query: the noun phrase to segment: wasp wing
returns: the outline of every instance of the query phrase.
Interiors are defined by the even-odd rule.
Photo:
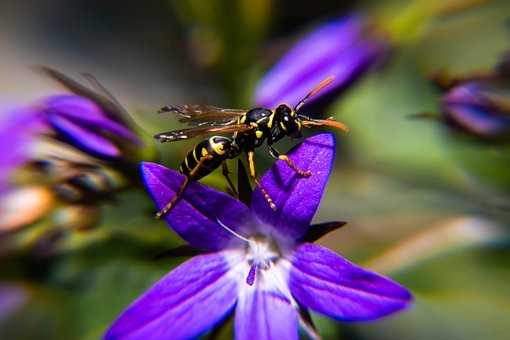
[[[199,136],[214,134],[222,134],[238,132],[244,132],[253,129],[253,127],[248,125],[240,124],[233,124],[229,125],[221,124],[216,125],[203,125],[191,127],[186,129],[176,130],[160,133],[154,136],[154,138],[163,143],[166,142],[171,142],[190,139]]]
[[[159,113],[168,112],[176,113],[179,117],[179,122],[186,123],[192,126],[209,125],[218,125],[216,124],[224,125],[233,123],[241,116],[247,112],[247,110],[241,109],[227,109],[209,105],[193,104],[187,104],[183,105],[171,105],[160,108]]]

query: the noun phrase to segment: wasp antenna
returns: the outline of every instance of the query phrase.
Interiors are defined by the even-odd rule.
[[[324,88],[331,84],[335,78],[334,76],[329,76],[323,80],[309,93],[309,97],[313,96],[319,92]]]
[[[305,127],[318,126],[327,126],[332,127],[348,133],[349,129],[346,125],[331,118],[325,119],[326,120],[318,119],[312,119],[308,118],[308,119],[302,122]]]
[[[294,108],[294,111],[298,111],[308,100],[319,92],[324,88],[331,84],[335,78],[334,76],[329,76],[323,80],[317,85],[302,99],[299,102]]]

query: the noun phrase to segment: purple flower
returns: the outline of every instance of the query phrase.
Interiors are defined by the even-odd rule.
[[[4,321],[13,313],[25,303],[28,297],[27,292],[23,289],[19,287],[12,285],[4,283],[0,283],[0,322]]]
[[[510,90],[510,79],[473,79],[460,83],[449,90],[442,98],[442,110],[446,121],[452,126],[465,133],[478,137],[491,140],[500,139],[506,139],[510,138],[510,98],[508,90]]]
[[[367,22],[361,15],[351,15],[322,25],[317,28],[300,40],[267,74],[257,85],[255,93],[255,102],[259,105],[271,108],[283,103],[293,106],[322,80],[330,76],[335,76],[333,83],[313,98],[310,102],[317,100],[326,101],[333,98],[348,87],[356,80],[365,73],[368,68],[385,57],[390,49],[386,41],[375,37],[369,30]]]
[[[142,150],[142,139],[137,135],[128,115],[116,100],[91,76],[86,76],[98,92],[82,85],[54,70],[46,68],[41,68],[44,73],[70,90],[74,94],[62,94],[48,97],[26,108],[3,112],[0,122],[0,151],[3,155],[0,160],[0,215],[5,218],[0,219],[0,232],[10,232],[38,220],[54,208],[55,196],[63,203],[84,204],[88,206],[70,207],[72,211],[80,210],[95,211],[93,205],[99,200],[110,198],[112,193],[135,183],[137,179],[136,171]],[[16,174],[17,185],[12,185],[12,174]],[[91,220],[82,217],[82,221]]]
[[[42,66],[38,69],[45,75],[54,80],[72,92],[72,94],[57,95],[46,98],[35,107],[52,129],[58,134],[58,138],[83,151],[96,157],[108,159],[120,159],[124,160],[132,158],[132,154],[142,145],[142,141],[134,131],[133,123],[128,114],[116,99],[92,76],[84,73],[84,77],[93,86],[94,90],[79,83],[56,70]]]
[[[270,208],[259,189],[253,192],[250,208],[226,194],[194,182],[188,187],[179,203],[164,218],[174,230],[192,246],[206,252],[185,262],[164,277],[123,312],[106,333],[105,339],[184,339],[196,337],[212,328],[235,311],[235,333],[237,339],[298,339],[298,323],[306,324],[300,312],[311,310],[342,321],[363,321],[374,320],[402,310],[410,304],[411,294],[403,287],[387,278],[354,265],[328,249],[308,242],[318,237],[309,237],[321,228],[309,226],[317,209],[333,164],[335,145],[332,134],[320,134],[306,140],[290,152],[289,156],[297,166],[312,173],[310,178],[301,178],[282,161],[278,161],[261,179],[262,184],[274,200],[278,208],[276,212]],[[143,163],[141,169],[146,186],[159,208],[164,206],[175,193],[184,178],[181,174],[154,163]]]
[[[0,116],[0,154],[2,155],[0,158],[0,194],[9,188],[9,178],[13,170],[25,162],[29,157],[29,150],[34,141],[34,137],[43,129],[40,118],[36,112],[32,110],[4,110]]]
[[[53,129],[59,133],[67,142],[80,149],[95,156],[106,158],[119,158],[122,154],[122,147],[127,144],[140,144],[141,142],[137,135],[121,122],[111,116],[107,115],[106,111],[91,100],[81,96],[70,94],[49,97],[40,104],[39,108],[41,112]]]

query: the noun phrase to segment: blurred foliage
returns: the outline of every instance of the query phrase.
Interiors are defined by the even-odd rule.
[[[214,68],[216,75],[229,96],[231,105],[241,105],[240,90],[246,86],[246,78],[250,75],[247,67],[257,55],[261,40],[268,28],[270,13],[271,0],[250,1],[246,0],[233,1],[227,0],[216,0],[204,2],[199,0],[171,1],[176,9],[181,21],[188,26],[188,45],[191,56],[202,68]]]

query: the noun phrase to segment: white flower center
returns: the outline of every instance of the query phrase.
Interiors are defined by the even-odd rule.
[[[219,220],[216,221],[225,229],[239,239],[247,243],[244,254],[246,263],[250,269],[246,278],[246,283],[251,286],[256,281],[257,272],[262,271],[268,271],[275,267],[275,263],[282,257],[276,241],[269,237],[265,236],[255,236],[248,238],[236,232],[224,224]]]
[[[238,248],[233,252],[235,253],[232,267],[235,268],[231,273],[238,278],[245,278],[246,284],[240,285],[239,298],[240,299],[254,289],[264,291],[277,293],[287,299],[290,305],[298,311],[300,307],[292,295],[288,283],[288,277],[291,266],[289,259],[284,255],[286,250],[279,245],[276,240],[268,236],[255,236],[247,238],[231,229],[219,220],[217,220],[220,225],[237,238],[247,243],[245,248]],[[298,314],[300,322],[311,339],[320,339],[313,328]]]
[[[270,240],[263,238],[252,237],[249,240],[246,252],[246,258],[249,264],[255,266],[259,269],[267,269],[277,260],[280,255],[277,248],[276,244]]]

